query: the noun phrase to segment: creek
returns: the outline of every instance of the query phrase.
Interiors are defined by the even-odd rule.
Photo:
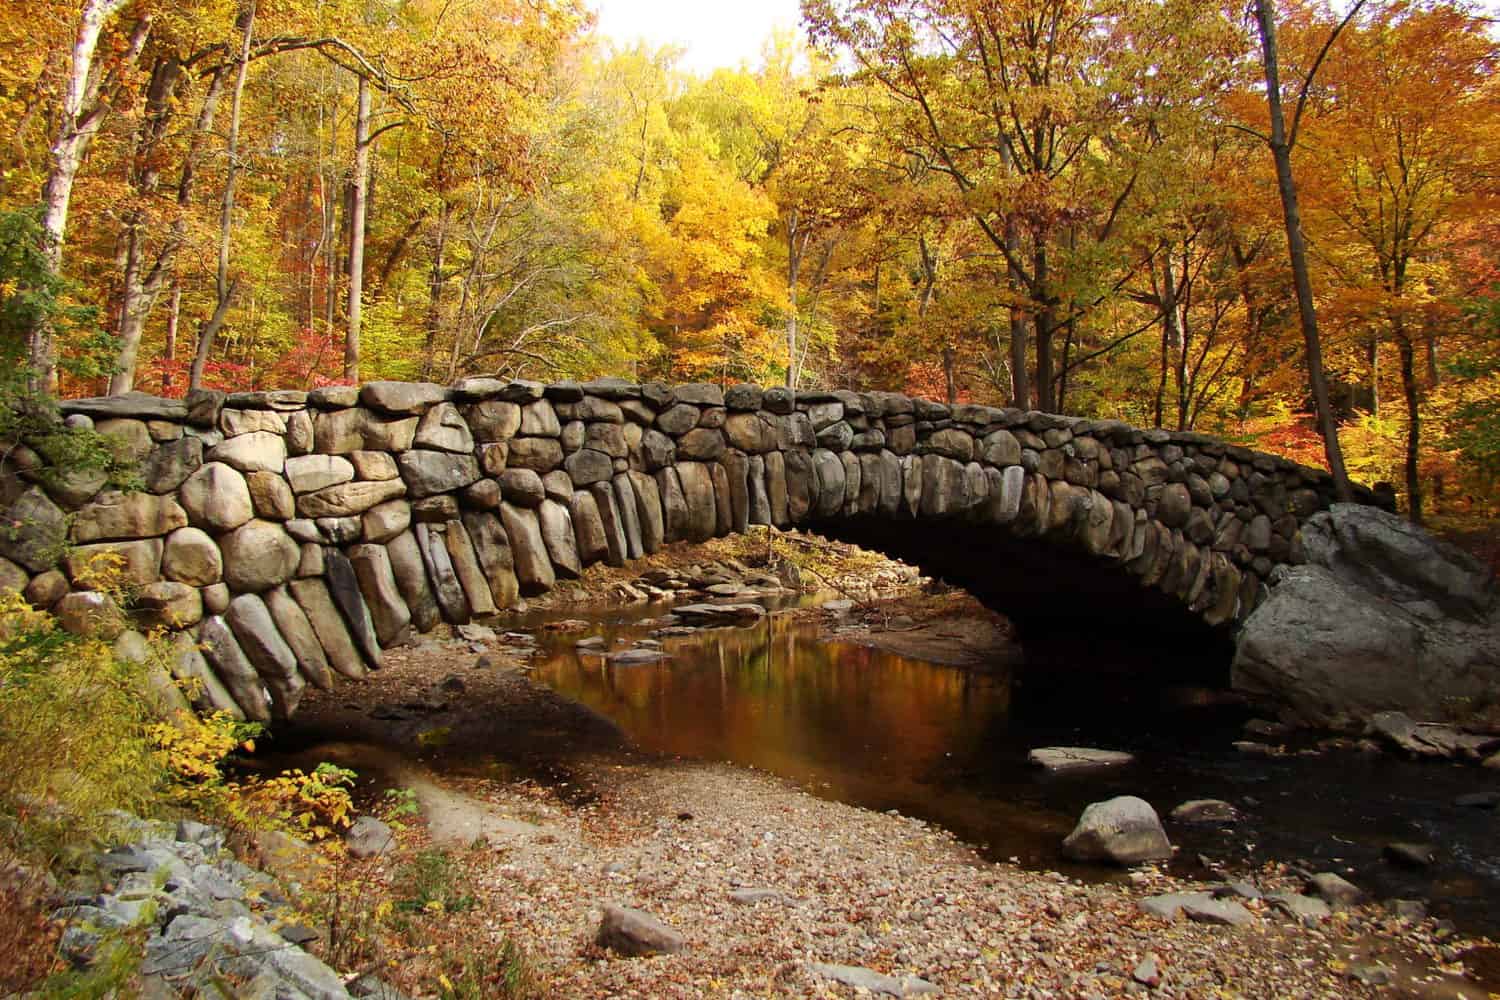
[[[572,634],[541,633],[532,678],[615,722],[640,749],[667,755],[723,761],[774,773],[820,796],[923,818],[947,828],[987,857],[1091,879],[1124,879],[1123,873],[1064,862],[1058,847],[1087,803],[1117,795],[1139,794],[1163,814],[1188,799],[1219,798],[1234,803],[1244,817],[1231,827],[1166,823],[1178,853],[1171,865],[1182,874],[1213,878],[1204,861],[1236,874],[1271,859],[1341,873],[1379,897],[1427,899],[1433,912],[1477,933],[1500,933],[1500,815],[1453,802],[1459,795],[1500,788],[1500,778],[1479,768],[1406,761],[1389,755],[1291,745],[1286,756],[1254,756],[1235,749],[1248,713],[1221,690],[1180,681],[1214,672],[1188,655],[1077,636],[1040,639],[1024,647],[1024,668],[975,671],[925,662],[860,644],[821,638],[818,622],[777,614],[746,628],[707,630],[662,640],[668,658],[655,663],[617,665],[573,645],[584,635],[602,635],[618,650],[646,636],[640,610],[597,615],[595,630]],[[1053,775],[1027,765],[1027,750],[1053,744],[1130,750],[1136,763],[1119,768]],[[1381,859],[1384,845],[1397,841],[1433,843],[1440,854],[1432,868],[1412,872]]]

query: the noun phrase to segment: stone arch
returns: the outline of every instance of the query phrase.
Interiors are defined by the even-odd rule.
[[[1199,435],[1135,429],[1120,423],[964,404],[953,406],[891,393],[791,392],[783,387],[510,381],[476,378],[453,385],[379,382],[302,392],[194,393],[181,402],[137,394],[64,402],[70,420],[91,423],[140,461],[145,490],[121,495],[84,476],[44,477],[40,458],[18,449],[3,481],[11,519],[29,527],[0,545],[5,581],[78,628],[100,609],[101,596],[87,590],[87,558],[99,550],[118,553],[139,595],[137,618],[183,629],[175,673],[200,681],[200,704],[263,720],[291,715],[306,685],[328,686],[335,675],[358,678],[411,632],[494,613],[602,561],[619,565],[678,540],[695,542],[761,525],[823,527],[923,563],[923,538],[944,540],[961,572],[984,576],[966,550],[1039,553],[1170,601],[1213,628],[1227,629],[1250,612],[1275,565],[1300,561],[1299,525],[1334,500],[1326,473]],[[60,566],[46,555],[65,539],[74,547]]]

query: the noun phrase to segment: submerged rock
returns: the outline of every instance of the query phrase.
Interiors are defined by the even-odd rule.
[[[765,608],[757,604],[740,603],[736,604],[690,604],[677,606],[672,613],[688,624],[701,626],[734,625],[748,624],[761,619],[767,614]]]
[[[1050,772],[1059,772],[1125,765],[1134,762],[1135,756],[1127,752],[1079,747],[1061,746],[1038,748],[1029,751],[1027,759],[1030,764],[1041,767]]]
[[[1206,824],[1224,824],[1236,822],[1240,817],[1238,810],[1230,803],[1215,799],[1199,799],[1186,801],[1173,809],[1169,817],[1178,822]]]

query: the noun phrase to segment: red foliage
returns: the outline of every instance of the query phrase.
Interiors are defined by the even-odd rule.
[[[269,367],[256,368],[252,363],[222,359],[210,360],[205,369],[203,383],[205,388],[238,391],[269,389],[310,389],[343,382],[341,335],[303,330],[294,347],[282,355]],[[191,360],[186,358],[169,360],[158,358],[144,369],[139,381],[142,390],[180,399],[186,392]]]

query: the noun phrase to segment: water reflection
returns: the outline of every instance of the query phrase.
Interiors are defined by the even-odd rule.
[[[665,639],[664,648],[671,658],[651,665],[615,666],[602,657],[559,646],[537,665],[537,680],[615,720],[641,747],[663,753],[728,760],[808,783],[823,794],[867,803],[875,790],[894,805],[909,801],[956,755],[967,758],[979,752],[989,733],[1004,728],[1009,709],[1010,678],[934,665],[863,646],[818,640],[815,627],[772,615],[754,628],[715,631],[710,642],[698,636]]]
[[[616,722],[640,748],[755,767],[798,782],[814,793],[878,810],[892,809],[939,823],[989,856],[1094,879],[1121,877],[1119,872],[1062,862],[1057,847],[1087,803],[1120,794],[1142,795],[1163,813],[1188,798],[1219,797],[1235,802],[1247,816],[1235,827],[1168,826],[1184,873],[1199,873],[1198,855],[1251,866],[1268,859],[1358,871],[1360,885],[1381,895],[1431,898],[1435,910],[1481,930],[1500,930],[1500,862],[1490,813],[1453,806],[1455,796],[1494,785],[1489,773],[1375,757],[1328,754],[1263,758],[1234,752],[1244,714],[1210,691],[1163,686],[1181,673],[1126,644],[1078,648],[1076,643],[1029,645],[1024,676],[975,672],[918,661],[858,644],[820,640],[816,624],[774,615],[753,628],[713,630],[663,641],[669,660],[643,665],[613,665],[596,653],[577,653],[571,637],[549,636],[536,666],[536,679]],[[1049,777],[1025,764],[1028,748],[1059,743],[1133,750],[1139,762],[1129,767]],[[1408,872],[1381,861],[1381,847],[1394,840],[1423,840],[1444,845],[1444,860],[1432,872]],[[646,634],[639,623],[615,620],[596,629],[620,649]]]

